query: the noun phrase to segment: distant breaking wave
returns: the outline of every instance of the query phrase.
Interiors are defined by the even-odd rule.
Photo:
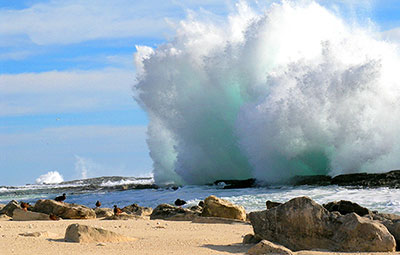
[[[154,49],[139,45],[135,58],[137,65],[136,99],[148,114],[150,121],[148,129],[148,144],[154,164],[154,176],[156,183],[204,184],[219,179],[243,179],[252,177],[269,182],[281,182],[295,175],[329,174],[334,175],[361,171],[378,172],[400,168],[400,114],[399,110],[400,96],[400,60],[397,46],[380,39],[372,29],[348,24],[336,14],[312,1],[297,3],[285,1],[271,6],[263,13],[258,13],[242,2],[238,4],[238,9],[225,20],[201,19],[193,15],[179,24],[174,39]]]

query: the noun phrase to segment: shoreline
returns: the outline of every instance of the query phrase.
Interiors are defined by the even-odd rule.
[[[21,254],[41,254],[45,255],[64,254],[139,254],[147,255],[166,254],[186,255],[191,254],[201,255],[220,254],[245,254],[252,245],[242,245],[242,239],[244,235],[253,232],[251,225],[239,224],[223,224],[195,223],[188,221],[174,221],[141,219],[129,220],[113,220],[91,219],[89,220],[34,221],[24,222],[8,221],[0,220],[0,250],[2,255]],[[74,223],[78,223],[96,227],[100,227],[138,239],[132,242],[110,243],[72,243],[63,241],[67,226]],[[307,251],[297,251],[295,255],[356,255],[392,255],[399,254],[395,252],[367,253],[350,253]],[[48,232],[48,237],[25,237],[18,234],[38,232],[43,231]]]

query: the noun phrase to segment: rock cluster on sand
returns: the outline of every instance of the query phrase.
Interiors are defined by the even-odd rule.
[[[103,242],[107,242],[114,243],[132,241],[137,240],[134,238],[128,237],[111,231],[100,228],[97,228],[85,225],[77,224],[70,224],[66,230],[65,237],[65,241],[70,242],[84,243]]]
[[[218,198],[217,197],[212,195],[212,196],[207,197],[204,201],[204,205],[203,209],[202,216],[207,217],[218,217],[235,219],[239,220],[246,221],[246,213],[243,207],[241,206],[236,205],[226,200]]]
[[[320,249],[334,251],[382,252],[389,251],[394,251],[396,246],[394,237],[389,232],[386,227],[378,222],[365,217],[361,217],[354,213],[345,215],[330,212],[323,207],[307,197],[297,197],[283,204],[268,210],[250,213],[249,217],[253,227],[256,236],[284,246],[294,251],[301,250]]]
[[[123,208],[122,207],[122,211],[129,214],[133,214],[139,216],[150,216],[152,213],[153,209],[149,207],[142,207],[136,204],[132,204],[132,205],[127,206]]]
[[[32,210],[32,211],[55,215],[64,219],[92,219],[97,217],[95,211],[90,208],[86,207],[82,205],[70,204],[62,202],[58,202],[53,200],[38,200]]]
[[[196,217],[199,216],[199,213],[195,211],[188,209],[175,206],[168,204],[162,204],[160,205],[159,205],[155,208],[150,216],[150,219],[155,219],[176,220],[192,220]]]

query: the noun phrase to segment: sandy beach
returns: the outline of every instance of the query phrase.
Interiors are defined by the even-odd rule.
[[[94,220],[72,220],[50,221],[34,221],[20,222],[5,220],[0,220],[0,250],[2,255],[17,254],[47,254],[51,255],[59,254],[178,254],[186,255],[191,254],[245,254],[251,245],[242,245],[242,239],[245,234],[253,232],[250,224],[221,224],[195,223],[188,221],[173,221],[138,219],[134,220],[106,220],[96,219]],[[95,243],[85,244],[64,242],[64,236],[67,226],[73,223],[78,223],[106,229],[138,239],[132,242],[112,243]],[[350,253],[335,253],[300,251],[297,255],[318,254],[352,254]],[[29,237],[21,235],[22,233],[46,232],[43,237]],[[357,254],[400,254],[398,253],[353,253]]]

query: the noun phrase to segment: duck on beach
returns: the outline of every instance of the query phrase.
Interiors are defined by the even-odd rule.
[[[181,206],[186,204],[186,201],[182,200],[178,198],[175,202],[176,207],[177,206]]]
[[[54,200],[58,202],[64,202],[62,201],[66,200],[66,193],[62,193],[64,194],[61,196],[57,196]]]
[[[113,211],[115,216],[117,216],[121,214],[122,212],[122,210],[121,209],[116,206],[118,205],[114,205],[114,210]]]
[[[101,202],[99,201],[97,201],[95,205],[97,209],[98,208],[101,206]]]
[[[21,200],[20,206],[21,204],[21,208],[25,211],[27,211],[29,207],[30,207],[32,206],[28,203],[22,202]]]

